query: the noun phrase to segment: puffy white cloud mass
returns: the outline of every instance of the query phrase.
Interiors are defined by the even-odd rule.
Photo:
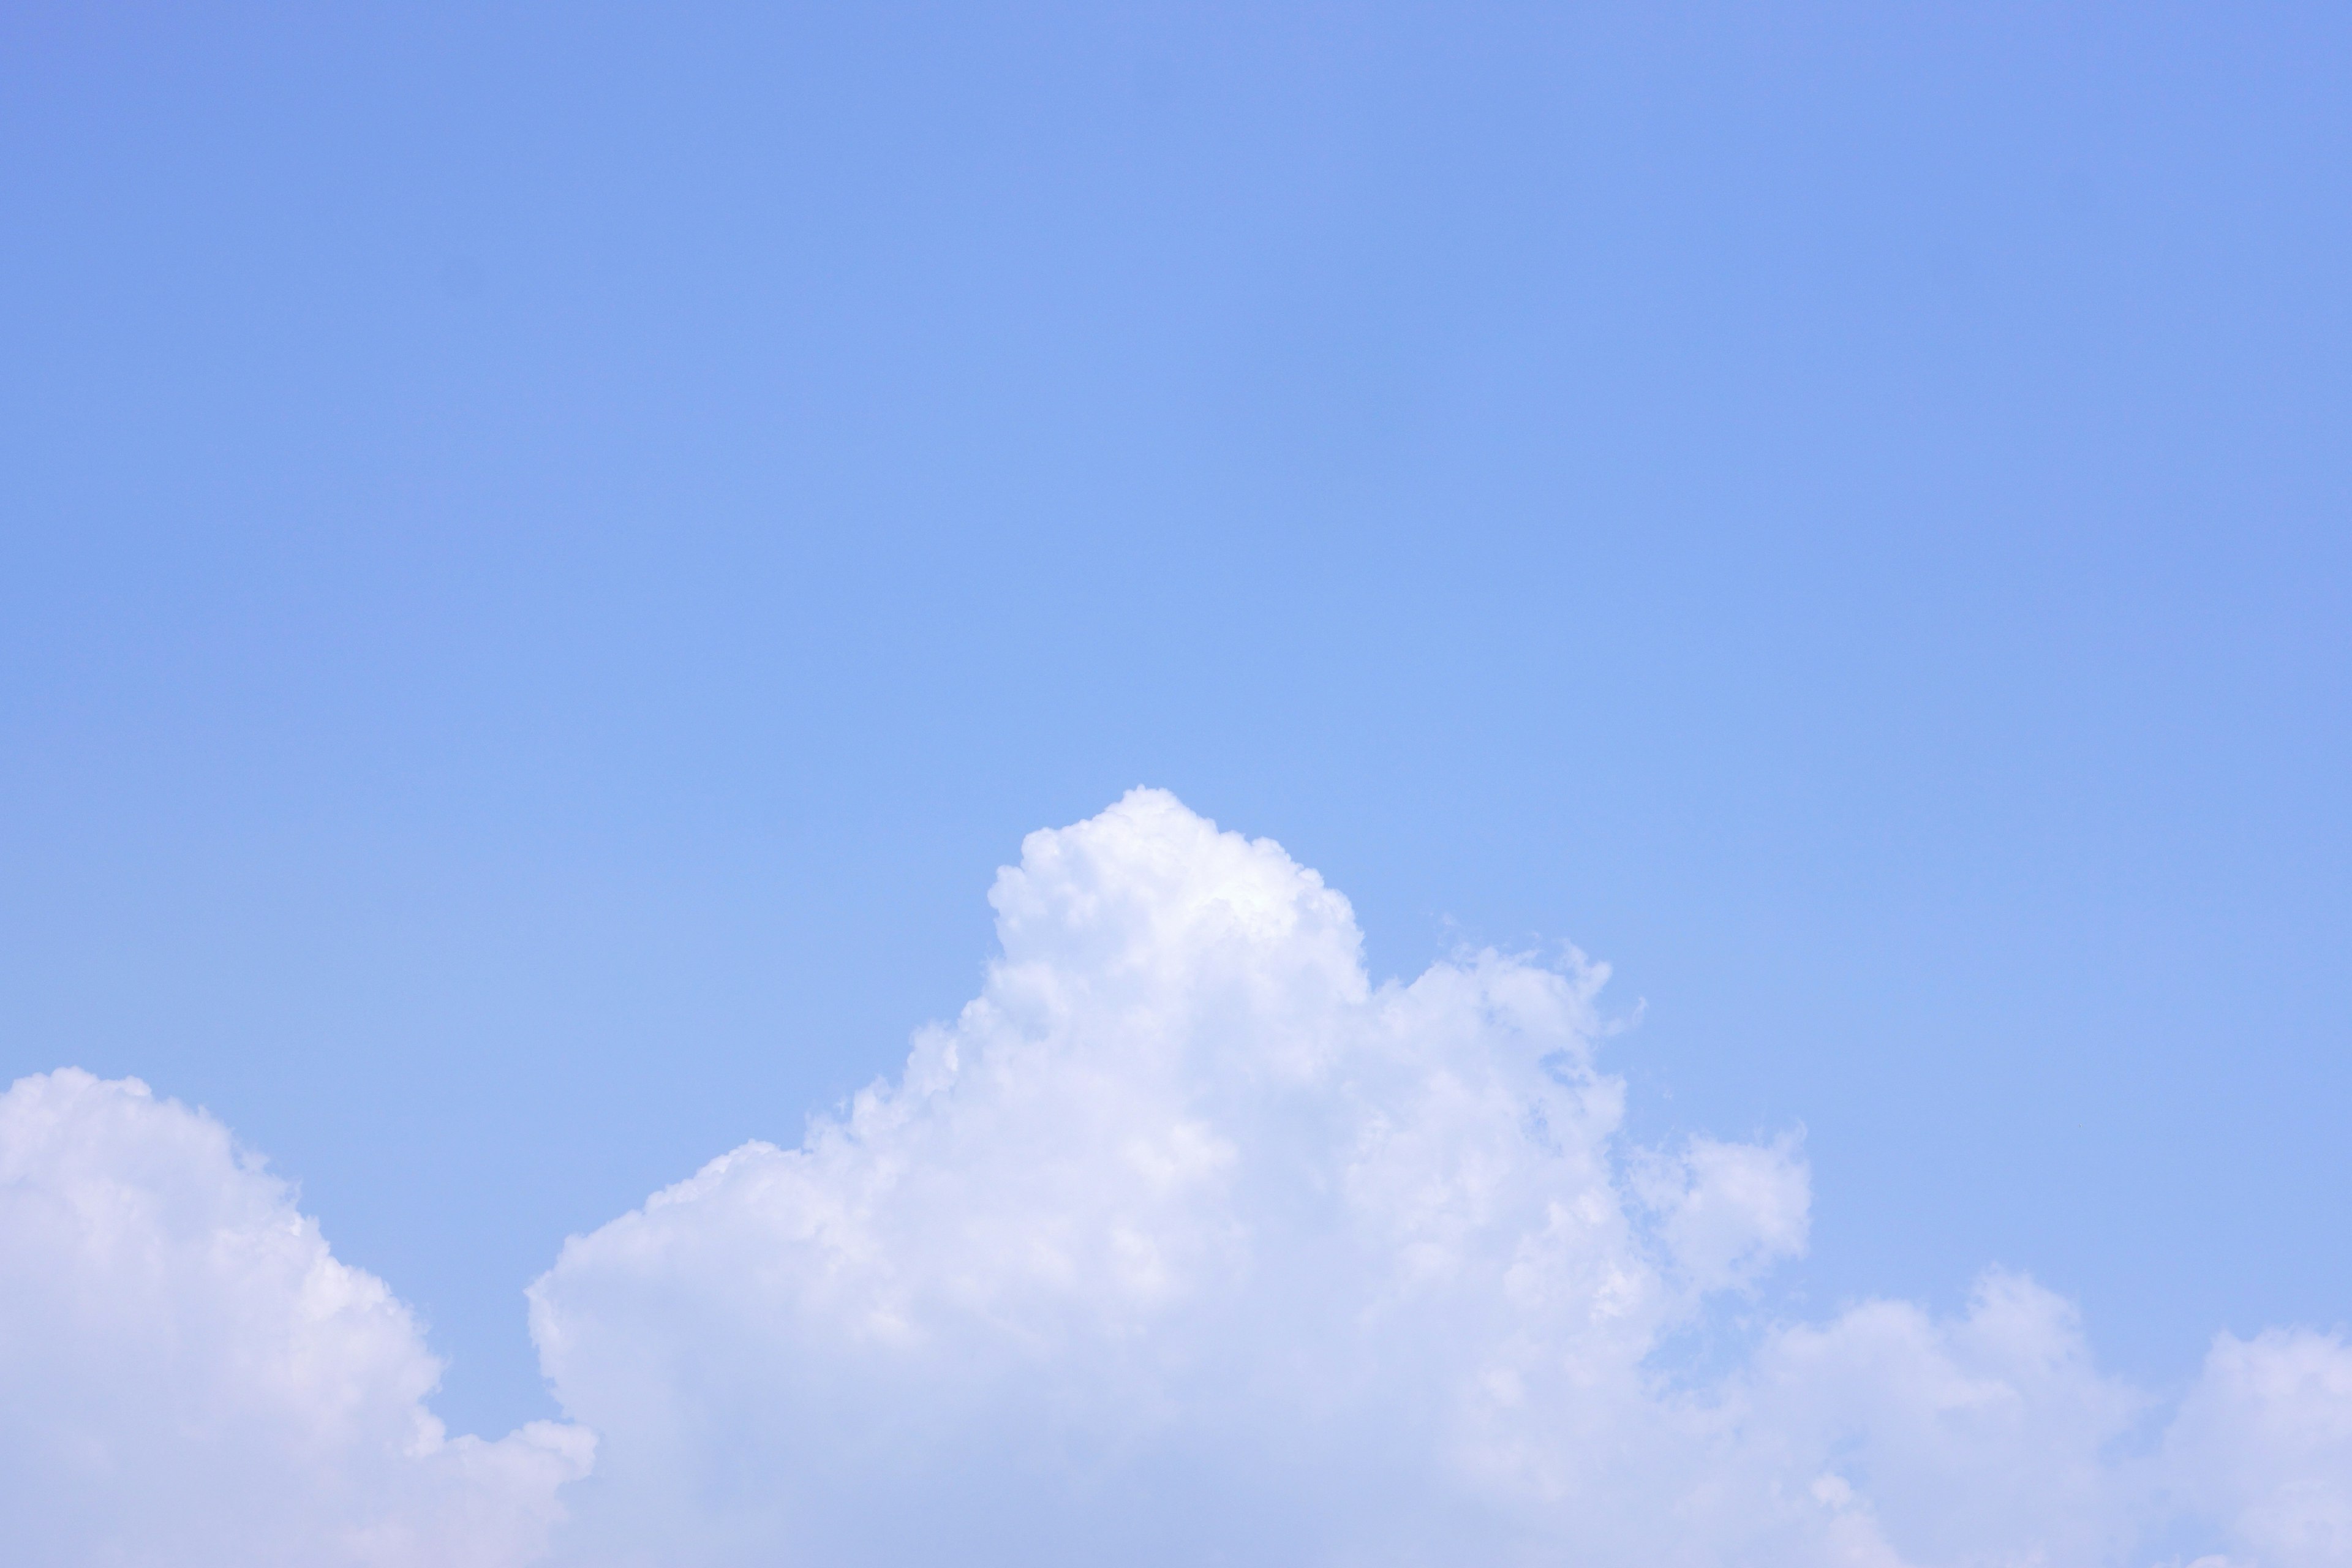
[[[407,1310],[373,1277],[338,1262],[282,1184],[239,1153],[218,1121],[152,1096],[138,1080],[106,1082],[70,1069],[19,1080],[0,1100],[0,1562],[33,1565],[285,1565],[289,1568],[493,1568],[535,1556],[559,1517],[558,1487],[587,1471],[594,1439],[579,1427],[539,1423],[499,1442],[448,1437],[422,1403],[440,1373]]]
[[[2186,1396],[2168,1406],[2099,1372],[2069,1302],[2021,1276],[1989,1273],[1957,1317],[1882,1300],[1818,1322],[1774,1322],[1756,1285],[1805,1247],[1810,1175],[1796,1139],[1633,1148],[1622,1132],[1622,1085],[1596,1063],[1598,967],[1480,952],[1440,963],[1410,984],[1370,984],[1348,902],[1273,844],[1220,832],[1165,794],[1139,790],[1088,823],[1033,836],[992,890],[1003,952],[957,1020],[919,1033],[903,1075],[812,1123],[798,1149],[747,1144],[592,1235],[572,1239],[530,1293],[533,1336],[572,1426],[531,1428],[497,1444],[445,1440],[420,1404],[435,1373],[406,1315],[374,1280],[338,1266],[274,1182],[239,1163],[215,1123],[79,1074],[26,1080],[0,1102],[2,1504],[36,1522],[43,1562],[195,1562],[154,1546],[168,1531],[250,1532],[245,1561],[528,1563],[549,1529],[548,1560],[579,1568],[751,1564],[1549,1564],[2295,1568],[2352,1563],[2352,1346],[2311,1331],[2221,1339]]]
[[[1595,1066],[1597,969],[1485,953],[1440,963],[1410,984],[1370,984],[1349,904],[1273,843],[1221,832],[1163,793],[1138,791],[1093,821],[1033,836],[992,890],[1003,953],[956,1022],[919,1034],[903,1076],[812,1125],[800,1149],[748,1144],[565,1250],[531,1292],[533,1332],[563,1406],[604,1442],[563,1551],[577,1563],[2101,1564],[2220,1548],[2280,1568],[2347,1563],[2352,1351],[2328,1338],[2224,1340],[2168,1435],[2152,1402],[2095,1369],[2070,1304],[2021,1277],[1989,1274],[1957,1320],[1881,1300],[1817,1325],[1751,1326],[1754,1281],[1805,1246],[1810,1176],[1795,1140],[1625,1148],[1620,1082]]]

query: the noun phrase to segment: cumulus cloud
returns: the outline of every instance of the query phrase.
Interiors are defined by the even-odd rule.
[[[2231,1548],[2245,1561],[2298,1568],[2352,1563],[2352,1347],[2336,1335],[2273,1330],[2248,1341],[2225,1333],[2215,1340],[2200,1379],[2169,1433],[2170,1470],[2187,1505],[2229,1521]]]
[[[282,1184],[239,1153],[218,1121],[153,1096],[137,1080],[105,1082],[71,1069],[20,1079],[0,1100],[0,1556],[25,1564],[272,1564],[396,1568],[515,1564],[538,1553],[559,1514],[557,1488],[588,1469],[593,1439],[579,1427],[539,1423],[499,1442],[448,1437],[421,1403],[440,1374],[409,1312],[377,1279],[338,1262]]]
[[[1797,1136],[1633,1148],[1622,1131],[1623,1087],[1597,1059],[1599,965],[1464,953],[1407,983],[1370,981],[1349,903],[1272,843],[1222,832],[1163,793],[1139,790],[1092,821],[1032,837],[992,891],[1002,952],[957,1019],[919,1032],[902,1074],[810,1123],[796,1148],[749,1143],[563,1250],[529,1295],[541,1363],[574,1426],[533,1428],[497,1444],[446,1440],[420,1404],[435,1372],[406,1315],[377,1282],[335,1264],[307,1221],[201,1117],[71,1073],[26,1082],[1,1102],[7,1455],[58,1561],[139,1561],[174,1514],[271,1543],[240,1560],[527,1563],[551,1525],[550,1560],[577,1568],[662,1564],[1592,1564],[2015,1568],[2173,1563],[2307,1568],[2352,1563],[2352,1347],[2308,1331],[2220,1339],[2189,1394],[2170,1408],[2098,1369],[2071,1303],[2022,1276],[1989,1272],[1956,1316],[1875,1300],[1818,1321],[1775,1321],[1759,1283],[1805,1248],[1811,1176]]]
[[[532,1328],[559,1396],[607,1446],[566,1550],[586,1564],[708,1563],[2102,1563],[2127,1559],[2178,1508],[2289,1568],[2342,1559],[2344,1387],[2332,1341],[2218,1352],[2171,1449],[2158,1453],[2147,1400],[2095,1369],[2070,1304],[2025,1279],[1993,1273],[1954,1321],[1898,1302],[1867,1302],[1826,1323],[1754,1330],[1734,1370],[1707,1381],[1673,1374],[1675,1345],[1805,1245],[1810,1175],[1795,1138],[1632,1150],[1621,1136],[1622,1084],[1596,1064],[1598,968],[1482,953],[1441,963],[1410,984],[1370,984],[1348,902],[1272,843],[1220,832],[1165,794],[1139,790],[1092,821],[1032,837],[992,892],[1003,952],[959,1019],[919,1035],[904,1074],[813,1124],[798,1149],[750,1144],[566,1249],[532,1291]],[[2216,1479],[2193,1500],[2168,1479],[2185,1465]]]
[[[1790,1484],[1812,1477],[1807,1490],[1836,1514],[1832,1537],[1867,1563],[2094,1564],[2122,1561],[2147,1520],[2145,1468],[2123,1455],[2148,1405],[2137,1392],[2095,1370],[2072,1304],[2025,1278],[1996,1271],[1979,1279],[1965,1314],[1942,1321],[1906,1301],[1868,1301],[1822,1326],[1791,1326],[1768,1336],[1730,1394],[1748,1424],[1746,1437]]]
[[[1792,1147],[1690,1152],[1655,1244],[1613,1188],[1609,1154],[1622,1089],[1592,1066],[1594,971],[1560,973],[1494,956],[1438,966],[1411,985],[1370,986],[1348,903],[1271,843],[1221,833],[1163,794],[1138,793],[1091,823],[1033,837],[993,889],[1003,954],[955,1025],[919,1036],[904,1077],[812,1128],[803,1149],[746,1146],[565,1252],[533,1291],[533,1331],[564,1406],[606,1436],[608,1479],[584,1499],[598,1557],[657,1563],[692,1529],[697,1561],[756,1561],[786,1545],[812,1562],[962,1561],[1311,1561],[1328,1554],[1417,1558],[1471,1534],[1501,1552],[1564,1500],[1603,1500],[1579,1455],[1632,1438],[1642,1356],[1708,1282],[1801,1241],[1801,1179]]]

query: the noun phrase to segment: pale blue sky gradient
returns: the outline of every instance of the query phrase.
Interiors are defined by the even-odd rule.
[[[71,1062],[208,1107],[294,1179],[341,1258],[381,1273],[430,1319],[452,1426],[497,1431],[543,1410],[519,1294],[560,1245],[749,1136],[782,1141],[974,992],[990,938],[984,889],[1027,830],[1087,816],[1139,782],[1286,848],[1355,900],[1376,973],[1412,973],[1456,943],[1577,944],[1612,963],[1636,1131],[1806,1130],[1817,1189],[1813,1255],[1771,1287],[1791,1312],[1888,1291],[1949,1304],[1993,1261],[2079,1299],[2104,1355],[2158,1387],[2187,1378],[2214,1330],[2352,1316],[2352,1258],[2330,1216],[2352,1185],[2352,612],[2351,16],[2338,7],[1166,7],[69,6],[40,3],[0,23],[0,1080]]]

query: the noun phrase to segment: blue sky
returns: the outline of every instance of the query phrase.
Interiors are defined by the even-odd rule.
[[[1376,980],[1478,946],[1602,958],[1633,1134],[1765,1139],[1801,1125],[1814,1182],[1810,1249],[1761,1287],[1769,1311],[1814,1319],[1875,1294],[1958,1310],[1983,1266],[2007,1265],[2078,1302],[2104,1364],[2158,1390],[2187,1385],[2216,1330],[2345,1321],[2352,1255],[2312,1223],[2352,1183],[2347,480],[2352,23],[2330,7],[607,7],[204,8],[201,15],[30,5],[0,20],[0,1072],[77,1066],[205,1108],[299,1187],[336,1252],[414,1302],[448,1368],[434,1407],[461,1431],[552,1415],[520,1300],[559,1249],[750,1137],[786,1143],[981,989],[996,868],[1145,784],[1316,868],[1352,900]]]

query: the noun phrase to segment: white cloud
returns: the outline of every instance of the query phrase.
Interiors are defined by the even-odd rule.
[[[2338,1568],[2352,1562],[2352,1348],[2338,1336],[2273,1330],[2248,1341],[2225,1333],[2216,1338],[2201,1377],[2169,1433],[2170,1470],[2185,1503],[2230,1521],[2233,1546],[2251,1561],[2278,1568]]]
[[[448,1438],[421,1403],[439,1375],[406,1309],[373,1277],[339,1263],[281,1184],[236,1153],[226,1131],[211,1118],[155,1099],[136,1079],[105,1083],[72,1069],[20,1079],[0,1100],[0,1556],[25,1564],[315,1565],[378,1568],[508,1564],[529,1558],[558,1518],[557,1487],[585,1471],[593,1440],[579,1428],[541,1423],[497,1443]]]
[[[1869,1541],[1885,1560],[1937,1563],[2101,1563],[2120,1561],[2148,1518],[2147,1467],[2120,1456],[2147,1407],[2145,1398],[2095,1369],[2072,1305],[2029,1279],[1995,1270],[1979,1279],[1966,1314],[1942,1322],[1906,1301],[1868,1301],[1822,1326],[1788,1327],[1768,1337],[1733,1392],[1750,1444],[1792,1476],[1816,1472],[1814,1495],[1832,1506],[1853,1542]]]
[[[1369,984],[1348,904],[1273,844],[1221,833],[1163,794],[1139,791],[1089,823],[1033,836],[993,890],[1003,954],[955,1024],[920,1034],[902,1081],[875,1086],[792,1151],[751,1144],[566,1250],[533,1291],[533,1328],[565,1407],[608,1442],[568,1549],[577,1563],[2100,1563],[2126,1560],[2167,1507],[2143,1398],[2095,1369],[2069,1304],[2022,1278],[1988,1275],[1965,1315],[1944,1322],[1902,1302],[1868,1302],[1825,1324],[1755,1331],[1738,1370],[1697,1388],[1664,1375],[1675,1338],[1805,1245],[1809,1175],[1795,1140],[1633,1151],[1620,1138],[1622,1084],[1595,1068],[1597,970],[1485,953],[1439,964],[1409,985]],[[2209,1533],[2270,1505],[2232,1493],[2206,1507]],[[2301,1426],[2279,1439],[2309,1464],[2333,1463]],[[2346,1495],[2340,1468],[2314,1483],[2332,1507]],[[2279,1530],[2310,1531],[2308,1506],[2292,1503]]]
[[[1622,1084],[1598,1068],[1601,970],[1490,953],[1444,962],[1408,984],[1369,983],[1348,903],[1271,843],[1220,833],[1168,795],[1140,791],[1087,823],[1036,835],[992,891],[1003,952],[965,1011],[918,1035],[903,1077],[814,1121],[798,1149],[752,1143],[566,1246],[531,1293],[532,1329],[567,1414],[598,1434],[595,1475],[566,1489],[552,1560],[573,1568],[688,1564],[1852,1564],[1857,1568],[2070,1568],[2205,1555],[2201,1568],[2316,1568],[2352,1562],[2352,1349],[2311,1332],[2224,1338],[2170,1418],[2099,1370],[2067,1301],[2017,1275],[1989,1273],[1957,1317],[1867,1301],[1821,1323],[1772,1324],[1758,1285],[1806,1245],[1809,1171],[1795,1137],[1628,1147],[1621,1131]],[[33,1508],[56,1548],[43,1561],[190,1561],[152,1549],[174,1523],[250,1530],[264,1546],[239,1560],[518,1563],[554,1516],[557,1485],[585,1468],[578,1427],[446,1443],[420,1405],[435,1370],[404,1311],[372,1279],[337,1266],[276,1184],[234,1161],[226,1133],[134,1086],[27,1079],[5,1100],[0,1500]]]

